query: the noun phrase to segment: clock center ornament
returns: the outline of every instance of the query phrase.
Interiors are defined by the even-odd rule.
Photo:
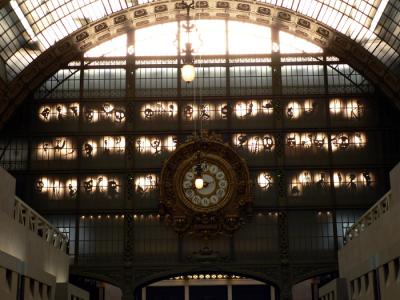
[[[160,215],[167,225],[171,226],[178,234],[188,234],[207,239],[223,234],[233,234],[251,215],[252,211],[251,182],[249,172],[245,161],[227,144],[223,143],[220,136],[203,132],[201,136],[195,135],[190,137],[186,142],[179,146],[164,164],[161,174],[160,189]]]

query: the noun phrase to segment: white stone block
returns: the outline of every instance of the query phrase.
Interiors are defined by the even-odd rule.
[[[0,167],[0,210],[2,211],[9,216],[12,217],[13,213],[14,203],[15,192],[16,182],[15,178],[7,172],[7,171]]]

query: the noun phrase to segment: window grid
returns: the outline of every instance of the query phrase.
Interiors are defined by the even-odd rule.
[[[148,97],[167,96],[177,96],[177,68],[136,68],[135,90],[136,96]]]
[[[28,145],[27,141],[20,139],[16,139],[16,140],[9,138],[9,140],[5,139],[0,140],[0,151],[3,155],[0,162],[0,166],[7,170],[23,170],[27,169],[28,161]]]
[[[282,66],[282,90],[283,94],[295,95],[300,94],[322,94],[325,92],[324,87],[324,73],[322,65],[296,65],[288,66],[284,65],[286,66]]]
[[[66,235],[69,239],[69,241],[68,252],[70,256],[74,256],[75,252],[76,234],[76,216],[74,215],[45,215],[44,217],[62,233]]]
[[[269,66],[238,66],[230,68],[230,92],[232,96],[247,95],[247,96],[258,95],[270,95],[272,92],[272,68]]]
[[[126,79],[126,69],[88,69],[84,71],[84,91],[83,93],[84,97],[121,97],[125,95]]]
[[[98,256],[108,256],[108,259],[113,259],[109,256],[122,254],[123,248],[123,227],[124,219],[122,216],[112,215],[91,215],[89,216],[81,217],[79,221],[79,256],[83,258],[88,257],[88,258]]]

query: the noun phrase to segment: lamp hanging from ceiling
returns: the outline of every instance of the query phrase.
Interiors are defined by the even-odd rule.
[[[190,33],[194,30],[195,25],[190,23],[190,10],[194,8],[194,0],[189,4],[182,0],[181,5],[183,9],[186,9],[186,14],[185,23],[183,27],[187,36],[187,41],[186,39],[185,47],[182,51],[184,55],[183,56],[181,74],[183,80],[188,83],[192,82],[195,78],[195,74],[194,59],[193,54],[194,50],[190,41]]]

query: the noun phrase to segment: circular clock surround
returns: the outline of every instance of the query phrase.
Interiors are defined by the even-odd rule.
[[[205,185],[202,189],[195,189],[194,182],[196,176],[195,169],[197,162],[196,155],[184,161],[175,174],[173,181],[178,196],[186,206],[194,211],[203,212],[208,212],[215,211],[225,206],[235,191],[235,187],[233,183],[237,180],[234,172],[228,163],[222,158],[212,154],[206,154],[201,158],[202,174]]]
[[[220,136],[204,133],[201,138],[197,136],[191,137],[177,148],[164,164],[161,174],[160,187],[160,215],[167,225],[171,226],[177,233],[182,234],[187,233],[204,238],[210,238],[224,233],[231,234],[241,226],[251,214],[252,204],[250,175],[245,161],[237,154],[231,146],[222,142]],[[202,168],[201,174],[205,184],[203,188],[197,190],[193,183],[196,177],[196,166],[199,162],[199,154]]]

